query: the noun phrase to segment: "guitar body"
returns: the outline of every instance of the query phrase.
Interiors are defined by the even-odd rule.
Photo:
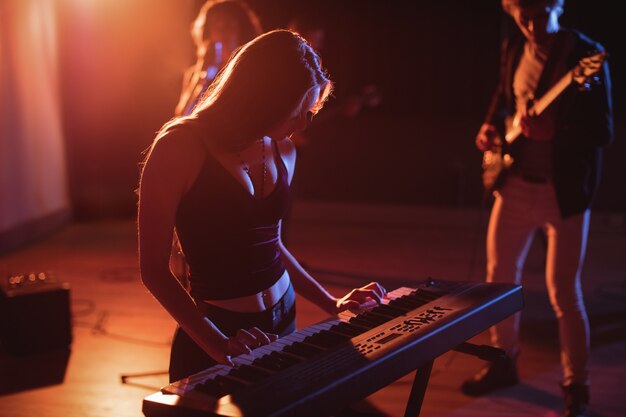
[[[504,161],[509,159],[507,154],[502,154],[501,150],[492,150],[488,151],[484,151],[482,167],[483,168],[482,179],[485,197],[487,199],[498,186],[501,185],[501,181],[503,172],[510,164],[508,164]]]
[[[494,190],[498,188],[502,183],[504,177],[503,173],[513,165],[513,159],[510,153],[511,144],[499,136],[494,141],[495,146],[490,150],[485,151],[483,154],[482,167],[483,171],[482,178],[484,193],[483,200],[488,201]],[[504,125],[507,134],[512,130],[515,118],[511,117],[506,117]]]
[[[484,201],[488,199],[494,190],[500,186],[503,178],[503,172],[511,167],[514,162],[510,152],[512,145],[522,133],[520,122],[522,116],[519,112],[513,117],[505,118],[505,131],[504,142],[500,137],[496,138],[494,148],[483,153],[483,173],[482,177],[484,190]],[[569,86],[573,83],[578,84],[580,90],[589,90],[596,75],[599,71],[607,56],[606,52],[600,52],[584,58],[573,68],[569,71],[539,99],[533,102],[525,112],[528,117],[539,117],[547,107]]]

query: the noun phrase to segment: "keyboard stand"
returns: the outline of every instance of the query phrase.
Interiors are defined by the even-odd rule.
[[[433,365],[434,361],[433,359],[424,366],[417,369],[405,411],[404,417],[418,417],[420,413],[426,390]]]
[[[434,360],[429,362],[424,366],[417,369],[405,410],[404,417],[418,417],[420,413],[422,404],[424,399],[429,379],[434,362]],[[501,359],[505,356],[505,352],[501,349],[486,345],[478,345],[471,343],[465,342],[452,349],[459,352],[475,356],[483,360],[492,361],[496,361]]]

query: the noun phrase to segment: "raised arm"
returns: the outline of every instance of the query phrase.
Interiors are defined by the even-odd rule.
[[[352,290],[342,297],[338,298],[333,296],[303,268],[282,243],[280,243],[281,256],[289,273],[295,289],[301,295],[325,311],[330,314],[337,314],[347,309],[358,309],[367,307],[371,307],[382,302],[382,298],[387,291],[378,282],[371,282],[366,285]]]

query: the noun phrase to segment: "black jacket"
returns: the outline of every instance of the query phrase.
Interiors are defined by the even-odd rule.
[[[556,131],[553,143],[553,161],[554,183],[562,218],[584,212],[590,206],[599,181],[603,147],[613,141],[613,126],[611,84],[608,64],[606,60],[598,75],[599,84],[593,84],[590,90],[584,92],[573,82],[550,106],[557,106]],[[573,30],[562,29],[557,38],[540,79],[535,96],[539,98],[568,70],[574,67],[582,58],[604,49],[600,44]],[[485,121],[494,125],[504,133],[504,119],[515,114],[516,106],[513,90],[513,77],[523,50],[524,40],[522,36],[505,39],[502,45],[500,76],[497,90],[492,99]],[[574,43],[571,51],[565,58],[565,65],[558,65],[559,57],[559,48],[563,48],[569,38]],[[516,150],[524,140],[529,140],[521,136],[508,150],[515,160]]]

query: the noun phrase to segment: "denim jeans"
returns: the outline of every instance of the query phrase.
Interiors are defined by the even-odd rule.
[[[495,193],[496,199],[491,213],[487,237],[487,282],[521,283],[523,266],[535,232],[540,227],[545,231],[547,238],[547,247],[545,277],[547,289],[552,307],[558,320],[562,367],[565,385],[574,382],[583,384],[588,382],[589,326],[581,289],[581,272],[586,250],[590,211],[562,219],[552,183],[532,183],[511,175],[501,190]],[[506,351],[511,356],[516,356],[519,350],[519,312],[491,328],[492,343]]]

